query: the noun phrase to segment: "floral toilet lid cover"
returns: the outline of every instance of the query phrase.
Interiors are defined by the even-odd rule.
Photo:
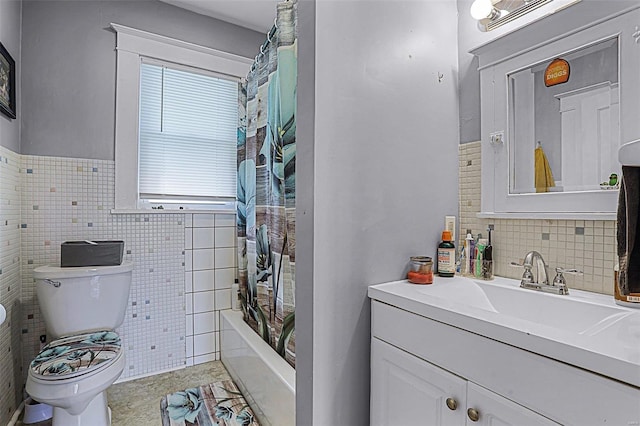
[[[45,346],[30,364],[31,372],[45,379],[64,379],[79,376],[106,367],[121,353],[121,341],[119,335],[112,331],[102,331],[57,339]]]

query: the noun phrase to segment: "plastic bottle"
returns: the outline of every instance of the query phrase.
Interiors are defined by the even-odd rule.
[[[455,244],[451,240],[451,232],[447,230],[442,232],[442,242],[438,246],[437,252],[438,266],[438,275],[442,277],[453,277],[455,273]]]
[[[482,278],[482,279],[487,280],[493,279],[493,249],[491,241],[491,237],[492,229],[488,227],[488,241],[483,253]]]
[[[463,268],[463,274],[467,275],[471,275],[473,272],[473,260],[475,249],[473,237],[469,231],[466,236],[464,249],[465,253],[465,264]]]
[[[475,277],[482,278],[482,268],[483,262],[484,250],[487,244],[487,240],[483,238],[479,238],[476,248],[475,270],[474,273]]]
[[[232,310],[237,311],[241,310],[241,304],[240,300],[239,287],[237,280],[232,285],[231,289],[231,293],[232,301],[231,306]]]
[[[469,251],[468,258],[469,266],[467,272],[468,275],[473,276],[474,274],[475,263],[476,251],[476,240],[472,238],[469,242]]]

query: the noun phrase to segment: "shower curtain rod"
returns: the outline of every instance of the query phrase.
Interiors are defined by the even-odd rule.
[[[264,56],[267,47],[270,43],[273,36],[274,36],[277,29],[277,18],[278,17],[274,18],[274,23],[272,27],[266,35],[267,39],[260,47],[260,52],[255,56],[254,61],[250,70],[250,73],[254,71],[258,60],[260,56]],[[288,3],[292,0],[285,0],[281,3]]]
[[[270,30],[266,35],[267,39],[265,41],[260,47],[260,52],[255,56],[254,61],[250,70],[250,72],[254,72],[259,57],[264,55],[267,47],[270,43],[273,36],[274,36],[277,29],[277,24],[276,22],[277,18],[274,18],[274,24]]]

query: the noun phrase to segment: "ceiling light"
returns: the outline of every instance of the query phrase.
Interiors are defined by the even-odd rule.
[[[470,11],[472,17],[478,21],[486,19],[491,20],[498,18],[503,15],[503,11],[501,11],[495,8],[492,0],[475,0],[471,6]]]

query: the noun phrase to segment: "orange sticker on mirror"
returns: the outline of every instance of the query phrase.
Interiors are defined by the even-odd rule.
[[[547,67],[544,74],[545,86],[548,87],[567,82],[569,79],[570,71],[570,67],[568,62],[563,59],[557,58],[550,63]]]

